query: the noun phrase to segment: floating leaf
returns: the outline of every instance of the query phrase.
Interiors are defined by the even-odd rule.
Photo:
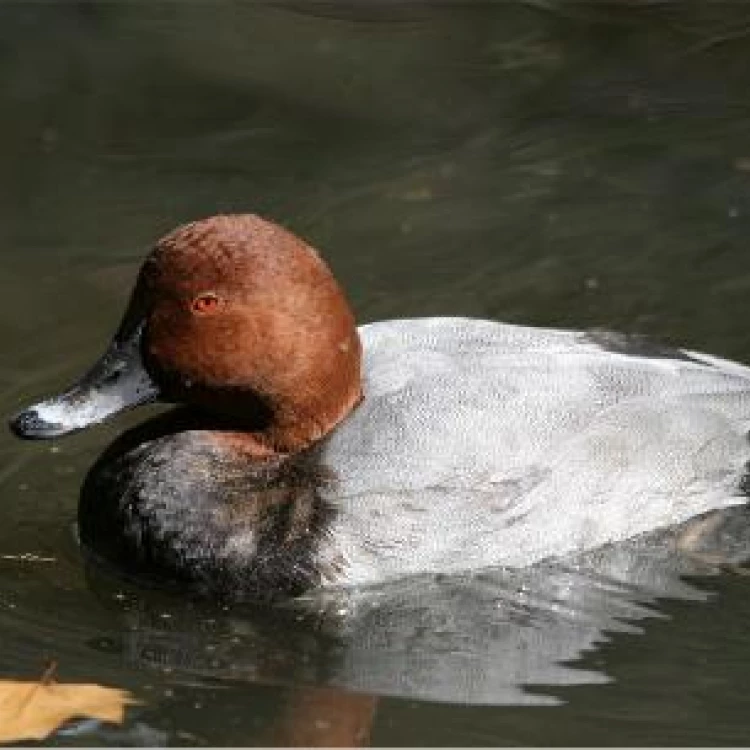
[[[125,706],[136,702],[127,691],[93,684],[62,684],[50,680],[54,666],[38,681],[0,680],[0,742],[44,739],[68,720],[76,718],[91,718],[106,722],[121,724],[124,719]]]

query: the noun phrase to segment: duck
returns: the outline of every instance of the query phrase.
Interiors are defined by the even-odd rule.
[[[139,405],[160,401],[175,407],[121,434],[97,459],[83,481],[78,508],[79,541],[85,553],[98,562],[148,582],[219,599],[276,601],[322,590],[366,588],[409,576],[449,574],[494,567],[526,567],[616,543],[747,501],[750,448],[750,367],[714,356],[662,345],[636,334],[539,328],[463,317],[431,317],[356,324],[350,304],[327,264],[308,243],[280,225],[252,214],[217,215],[180,226],[159,240],[143,262],[119,327],[102,357],[72,386],[21,411],[9,420],[12,431],[23,439],[51,439],[79,431]]]

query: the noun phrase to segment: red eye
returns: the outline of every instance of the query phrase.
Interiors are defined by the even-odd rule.
[[[215,293],[203,293],[194,298],[191,304],[191,308],[194,313],[204,315],[216,312],[220,306],[220,299]]]

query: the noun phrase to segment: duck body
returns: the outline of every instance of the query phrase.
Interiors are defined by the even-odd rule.
[[[706,511],[744,502],[743,478],[750,453],[750,368],[696,353],[665,349],[634,336],[539,329],[457,317],[382,322],[363,327],[365,401],[323,445],[323,463],[334,468],[339,481],[329,499],[336,504],[331,546],[347,561],[347,576],[356,583],[427,570],[445,572],[495,565],[526,566],[545,558],[579,552],[683,521]]]
[[[275,599],[329,586],[361,586],[424,572],[447,573],[489,566],[526,566],[548,558],[581,552],[681,522],[705,512],[745,502],[746,463],[750,457],[750,368],[708,355],[654,345],[637,336],[541,329],[462,318],[395,320],[354,327],[352,316],[326,265],[300,239],[256,216],[216,217],[179,228],[162,240],[143,266],[127,312],[110,348],[79,384],[18,414],[11,426],[22,437],[54,437],[92,424],[135,404],[158,397],[182,407],[125,433],[103,453],[84,481],[79,510],[80,538],[93,555],[137,576],[231,599]]]
[[[91,473],[80,512],[82,541],[97,554],[151,578],[157,570],[166,581],[183,582],[206,593],[228,597],[263,599],[299,594],[321,586],[360,586],[425,572],[446,573],[497,565],[526,566],[547,558],[580,552],[683,521],[701,513],[746,501],[741,487],[750,450],[750,369],[701,354],[660,348],[637,337],[540,329],[462,318],[393,320],[362,326],[364,400],[332,434],[303,454],[251,463],[213,439],[219,432],[174,423],[159,435],[102,461]]]

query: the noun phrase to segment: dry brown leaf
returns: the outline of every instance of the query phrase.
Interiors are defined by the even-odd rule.
[[[125,706],[136,702],[127,691],[93,684],[62,684],[51,681],[46,675],[39,681],[0,680],[0,742],[44,739],[68,720],[75,718],[91,718],[118,724],[123,723]]]

